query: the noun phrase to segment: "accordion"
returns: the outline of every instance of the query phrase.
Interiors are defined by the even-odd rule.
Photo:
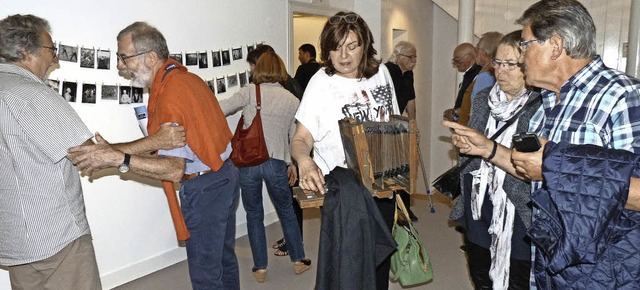
[[[346,118],[339,121],[339,126],[347,164],[348,168],[354,170],[364,185],[374,197],[383,198],[391,198],[394,191],[404,190],[410,194],[414,193],[416,189],[417,169],[419,158],[417,144],[417,126],[415,121],[406,117],[393,115],[388,122],[359,122],[353,119]],[[304,191],[299,188],[294,188],[294,196],[299,202],[300,206],[304,208],[321,206],[323,202],[323,194]]]

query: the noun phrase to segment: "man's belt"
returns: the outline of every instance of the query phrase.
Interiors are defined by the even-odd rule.
[[[183,181],[191,179],[198,176],[206,174],[212,171],[213,170],[204,170],[206,171],[202,171],[190,174],[184,174],[182,180]]]

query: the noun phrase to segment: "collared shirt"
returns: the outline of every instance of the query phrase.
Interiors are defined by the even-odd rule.
[[[90,233],[86,216],[80,180],[78,171],[66,157],[68,148],[79,145],[93,136],[77,114],[64,98],[53,91],[36,76],[25,69],[14,64],[0,64],[0,162],[2,169],[0,176],[0,264],[9,266],[28,263],[45,259],[52,256],[78,237]]]
[[[548,90],[541,90],[543,105],[530,121],[529,131],[534,132],[550,141],[557,142],[563,141],[578,145],[591,144],[613,149],[627,150],[636,153],[640,153],[640,97],[640,80],[630,77],[619,71],[606,67],[600,56],[598,56],[573,76],[561,87],[559,101],[556,93]],[[540,188],[543,182],[532,182],[532,192]],[[533,290],[536,283],[531,283]],[[535,252],[533,247],[532,258]]]

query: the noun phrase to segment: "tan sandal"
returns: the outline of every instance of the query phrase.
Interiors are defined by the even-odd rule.
[[[252,269],[252,276],[256,279],[258,283],[263,283],[265,282],[267,270],[265,269],[254,269],[256,268]]]
[[[309,259],[302,259],[302,260],[295,262],[294,263],[294,273],[296,274],[300,274],[310,269],[311,267],[311,260]]]

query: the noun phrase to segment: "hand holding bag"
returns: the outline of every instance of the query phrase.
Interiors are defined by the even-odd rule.
[[[399,195],[396,198],[397,203],[392,234],[398,245],[397,251],[391,257],[391,266],[390,279],[393,281],[399,281],[403,288],[427,282],[433,279],[433,274],[429,256],[423,243],[418,233],[413,226],[408,213]],[[398,214],[399,210],[402,214],[404,222],[401,224],[398,223]]]
[[[231,144],[233,150],[230,156],[231,161],[238,167],[242,167],[255,166],[261,164],[270,158],[265,141],[264,136],[260,112],[261,108],[261,97],[259,84],[256,84],[256,114],[252,121],[251,125],[247,128],[243,130],[244,122],[244,115],[240,118],[234,135],[231,140]]]

